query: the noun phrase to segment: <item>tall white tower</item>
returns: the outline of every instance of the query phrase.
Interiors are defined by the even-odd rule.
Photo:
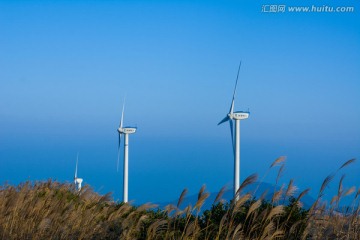
[[[80,191],[82,186],[81,187],[83,180],[82,178],[78,178],[77,176],[78,164],[78,155],[80,154],[77,154],[76,168],[75,169],[74,180],[75,186],[78,191]]]
[[[137,128],[135,127],[123,127],[124,110],[125,102],[126,101],[124,101],[122,113],[119,127],[117,130],[119,134],[118,147],[118,152],[117,171],[119,167],[120,151],[121,135],[124,135],[124,158],[123,177],[123,201],[124,203],[128,202],[128,156],[129,134],[132,134],[136,132]]]
[[[247,111],[240,111],[234,112],[234,102],[238,79],[241,66],[241,62],[240,62],[237,75],[234,91],[232,100],[229,112],[223,120],[219,122],[218,126],[219,125],[229,120],[232,141],[234,157],[234,196],[237,200],[236,194],[240,186],[240,121],[248,118],[251,112]],[[233,128],[233,121],[235,121],[235,139],[234,141]]]

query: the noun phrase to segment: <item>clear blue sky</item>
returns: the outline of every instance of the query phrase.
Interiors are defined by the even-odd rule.
[[[300,188],[310,187],[317,190],[325,177],[348,159],[360,156],[360,1],[278,0],[197,1],[83,1],[0,1],[0,181],[16,184],[23,181],[53,178],[62,181],[72,181],[77,150],[80,152],[79,175],[96,190],[103,193],[112,191],[117,199],[122,197],[122,172],[116,173],[117,133],[123,98],[126,94],[125,124],[137,125],[139,131],[130,137],[129,198],[138,202],[171,200],[177,197],[186,186],[191,193],[196,193],[203,183],[212,191],[217,191],[227,183],[231,187],[233,176],[233,163],[228,125],[216,126],[229,109],[239,59],[243,61],[235,106],[235,110],[251,110],[251,117],[241,123],[241,179],[257,171],[261,177],[275,158],[284,155],[288,157],[283,182],[288,182],[291,177]],[[288,6],[355,6],[355,13],[262,13],[262,5],[284,4]],[[343,171],[347,174],[345,185],[359,185],[360,162]],[[274,174],[264,179],[270,183],[275,181]],[[334,184],[329,191],[337,189]]]

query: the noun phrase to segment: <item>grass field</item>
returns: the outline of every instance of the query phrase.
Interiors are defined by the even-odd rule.
[[[266,201],[262,198],[256,199],[249,193],[243,192],[244,188],[258,179],[256,175],[249,176],[242,184],[238,192],[239,196],[237,201],[225,202],[221,199],[225,189],[221,189],[216,197],[211,209],[200,211],[202,206],[209,196],[204,186],[200,189],[196,204],[187,206],[183,209],[179,208],[186,195],[186,189],[182,192],[176,205],[169,205],[162,209],[157,209],[155,205],[147,204],[135,207],[129,204],[114,202],[110,194],[104,195],[97,194],[88,186],[83,187],[81,191],[77,192],[72,184],[49,180],[45,182],[26,182],[17,186],[5,185],[0,188],[0,239],[7,239],[210,239],[360,239],[359,198],[360,190],[353,187],[345,189],[342,184],[343,176],[339,182],[337,194],[328,204],[321,200],[326,187],[332,180],[336,173],[328,176],[323,182],[318,194],[317,199],[310,209],[302,209],[301,199],[308,193],[308,189],[296,194],[296,188],[293,181],[274,193],[271,201]],[[339,202],[345,195],[353,198],[352,204],[346,208],[340,207]],[[283,166],[283,158],[279,158],[270,167],[277,165]],[[352,163],[353,159],[342,165],[339,169],[343,168]],[[286,205],[282,205],[284,199],[288,200]],[[279,176],[284,167],[280,167]]]

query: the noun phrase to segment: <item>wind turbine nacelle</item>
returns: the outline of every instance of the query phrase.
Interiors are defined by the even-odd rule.
[[[229,116],[231,119],[240,120],[247,119],[249,117],[250,113],[249,112],[237,111],[239,112],[235,112]]]
[[[123,127],[125,128],[120,128],[118,129],[119,133],[126,134],[131,134],[136,132],[137,128],[133,127]]]
[[[81,184],[83,181],[83,179],[81,178],[76,178],[75,181],[77,184]]]

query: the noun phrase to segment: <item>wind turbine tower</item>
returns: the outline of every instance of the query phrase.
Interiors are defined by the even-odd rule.
[[[237,74],[237,76],[234,90],[231,104],[229,112],[224,119],[219,122],[218,125],[228,121],[229,123],[231,134],[234,158],[234,196],[237,201],[238,197],[236,194],[240,186],[240,121],[248,118],[251,112],[247,111],[238,111],[234,112],[234,104],[237,85],[240,70],[241,66],[241,62],[240,62]],[[235,121],[235,141],[234,143],[233,125],[233,121]]]
[[[74,180],[75,186],[78,191],[80,191],[82,186],[81,187],[83,180],[82,178],[78,178],[77,176],[78,164],[78,155],[80,154],[77,154],[76,168],[75,169]]]
[[[118,136],[118,153],[117,170],[118,172],[119,167],[120,153],[121,135],[124,135],[124,153],[123,182],[123,201],[124,203],[128,202],[128,154],[129,134],[135,133],[137,129],[136,127],[123,127],[124,111],[125,103],[125,99],[124,101],[121,118],[119,127],[117,130],[119,135]]]

